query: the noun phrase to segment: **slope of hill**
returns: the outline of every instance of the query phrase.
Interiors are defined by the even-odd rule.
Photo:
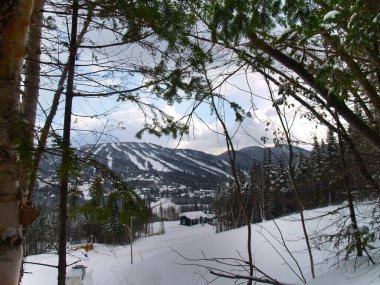
[[[271,147],[265,148],[257,146],[251,146],[253,147],[248,147],[240,149],[236,152],[236,156],[238,163],[239,167],[244,170],[248,170],[251,167],[253,159],[259,162],[264,161],[265,157],[269,151],[271,158],[274,162],[279,162],[280,160],[287,161],[289,156],[289,150],[287,146]],[[293,151],[295,156],[296,156],[302,153],[303,155],[308,156],[310,151],[297,147],[293,147]],[[226,152],[218,156],[221,159],[228,161],[228,153]]]
[[[101,163],[107,166],[129,182],[130,185],[137,187],[168,185],[175,183],[196,189],[210,189],[214,188],[216,184],[227,180],[230,176],[230,168],[228,154],[226,153],[217,156],[205,153],[200,151],[188,149],[172,149],[149,143],[108,143],[96,145],[88,145],[77,149],[80,155],[90,154]],[[260,147],[249,147],[237,151],[237,162],[241,170],[248,172],[253,160],[263,161],[265,149]],[[56,171],[56,165],[60,163],[56,157],[43,163],[40,172],[43,178],[54,176]],[[272,154],[273,160],[280,159],[285,159],[289,156],[286,147],[278,147],[276,148],[267,148]],[[93,176],[95,169],[91,168],[84,173],[86,181]],[[307,151],[297,148],[296,153],[302,152],[307,154]]]
[[[92,151],[96,159],[124,177],[132,184],[145,181],[152,181],[173,182],[185,185],[191,184],[195,177],[199,184],[215,183],[229,176],[229,167],[226,162],[212,155],[202,152],[194,150],[175,149],[165,148],[154,144],[142,143],[109,143],[96,146],[86,146],[80,150],[87,152]]]
[[[87,273],[83,281],[83,285],[98,285],[111,284],[140,285],[144,284],[165,285],[205,285],[214,280],[211,284],[220,285],[227,285],[234,284],[234,280],[223,278],[217,278],[210,273],[209,267],[213,267],[214,271],[221,270],[238,274],[245,274],[241,267],[236,268],[237,260],[247,257],[245,245],[247,241],[246,227],[222,233],[215,234],[211,225],[180,226],[178,222],[165,222],[166,234],[153,236],[137,240],[133,245],[133,265],[131,265],[130,247],[112,247],[96,244],[94,250],[87,253],[79,249],[72,251],[68,255],[69,263],[77,261],[87,266]],[[288,247],[297,261],[308,283],[315,285],[371,285],[380,284],[379,267],[380,255],[378,250],[370,252],[377,264],[372,266],[366,257],[337,261],[333,245],[318,247],[314,246],[313,250],[317,279],[311,280],[309,262],[298,214],[275,220],[281,230]],[[292,258],[281,243],[281,238],[276,226],[272,221],[267,221],[253,226],[253,248],[255,264],[258,268],[284,284],[303,284],[297,276],[300,272]],[[311,235],[323,231],[331,234],[336,230],[335,225],[331,223],[333,219],[338,219],[347,214],[347,210],[327,216],[327,212],[332,214],[336,207],[328,207],[305,212],[307,220],[307,229]],[[24,275],[22,285],[56,284],[57,269],[33,264],[26,264],[26,270],[30,273]],[[27,257],[27,261],[57,265],[57,257],[54,253]],[[225,259],[220,263],[216,262],[211,258],[234,258],[234,260]],[[379,246],[379,239],[372,245]],[[246,284],[242,280],[236,284]],[[363,205],[359,211],[364,212]],[[226,265],[231,261],[231,266]],[[343,246],[344,240],[340,240]]]

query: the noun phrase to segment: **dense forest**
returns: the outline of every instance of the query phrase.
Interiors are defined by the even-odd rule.
[[[305,209],[312,209],[329,205],[337,205],[346,203],[350,198],[359,201],[377,199],[376,191],[366,179],[361,175],[354,157],[346,148],[341,150],[336,138],[332,132],[328,132],[326,140],[319,141],[315,138],[313,147],[309,155],[299,154],[295,161],[295,182],[299,190],[299,197]],[[263,162],[253,161],[249,175],[240,173],[243,184],[243,198],[251,216],[252,222],[259,222],[298,212],[297,200],[291,183],[287,161],[276,159],[268,149]],[[243,226],[244,222],[236,190],[231,182],[222,185],[217,189],[213,203],[213,210],[218,218],[218,232]],[[366,166],[372,177],[379,177],[379,158],[376,154],[370,155],[370,148],[363,146],[362,153],[366,160]],[[345,186],[344,178],[348,180],[349,190]],[[341,155],[344,155],[345,164],[342,164]]]

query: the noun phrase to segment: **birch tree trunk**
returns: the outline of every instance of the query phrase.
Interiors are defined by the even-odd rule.
[[[2,0],[0,6],[0,237],[1,241],[0,246],[0,276],[2,285],[14,285],[18,284],[22,255],[22,233],[19,218],[18,196],[19,174],[18,157],[15,148],[17,139],[21,138],[20,129],[21,119],[19,110],[20,104],[20,88],[22,64],[25,54],[25,46],[26,37],[30,23],[31,15],[34,4],[34,0]]]
[[[31,171],[35,172],[38,170],[33,169],[32,159],[34,136],[37,106],[39,94],[40,80],[40,72],[41,68],[40,64],[41,50],[41,40],[43,19],[43,15],[42,8],[43,10],[45,0],[36,0],[36,5],[32,15],[32,20],[28,36],[27,45],[27,53],[25,61],[25,84],[21,110],[24,121],[27,122],[27,127],[24,128],[24,145],[27,151],[30,155],[30,159],[21,164],[19,183],[21,188],[25,191],[26,196],[29,188]],[[29,197],[27,202],[31,202],[31,197]]]
[[[28,201],[31,201],[34,188],[37,178],[37,172],[41,159],[43,153],[45,149],[49,134],[49,131],[52,125],[53,120],[57,112],[59,105],[61,96],[64,90],[64,84],[66,80],[69,68],[70,63],[68,58],[67,63],[63,67],[62,72],[59,79],[57,89],[54,94],[52,102],[49,113],[40,132],[40,136],[37,147],[34,153],[34,159],[32,169],[30,176],[29,185]],[[76,41],[78,47],[82,42],[92,19],[93,14],[88,12],[86,19],[84,23],[81,31]]]

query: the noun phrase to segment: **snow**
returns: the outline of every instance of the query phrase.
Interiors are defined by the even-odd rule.
[[[221,170],[221,169],[211,166],[201,162],[198,160],[194,159],[189,156],[187,156],[181,153],[178,153],[178,155],[188,159],[188,160],[192,161],[197,164],[202,168],[204,168],[207,172],[207,169],[212,171],[217,172],[228,177],[232,176],[231,175],[229,172]]]
[[[213,258],[246,258],[247,231],[245,227],[231,231],[215,234],[212,226],[207,224],[188,227],[179,225],[179,221],[165,222],[166,233],[136,240],[133,245],[133,265],[130,261],[130,246],[120,246],[113,247],[99,244],[95,244],[94,250],[89,251],[87,258],[83,249],[74,248],[68,255],[68,263],[80,260],[87,268],[87,273],[84,278],[83,285],[102,285],[106,284],[137,285],[149,284],[154,285],[200,285],[215,279],[211,284],[220,285],[235,284],[233,280],[211,276],[201,265],[215,266],[220,268],[221,264],[211,262]],[[380,284],[379,266],[369,264],[366,257],[350,259],[346,262],[342,262],[339,268],[334,267],[336,260],[331,252],[320,250],[313,250],[317,279],[311,280],[308,257],[305,247],[298,213],[290,216],[276,220],[276,226],[272,220],[253,225],[253,233],[252,242],[254,262],[257,267],[278,280],[288,284],[303,284],[287,265],[298,271],[293,260],[279,241],[280,237],[277,226],[280,228],[289,248],[298,262],[309,285],[371,285]],[[26,271],[30,273],[24,275],[22,285],[56,284],[57,270],[51,267],[27,264]],[[312,211],[305,211],[309,233],[330,229],[334,217],[326,216],[322,219],[316,217],[334,211],[337,207],[327,207]],[[57,264],[57,256],[53,254],[43,254],[27,257],[27,261],[51,264]],[[378,263],[380,259],[379,252],[373,256]],[[190,260],[210,258],[208,262]]]
[[[220,160],[221,163],[229,167],[230,167],[230,163],[226,161],[222,160]]]
[[[162,205],[162,208],[165,209],[169,208],[170,207],[174,207],[178,212],[180,208],[180,206],[176,204],[171,201],[171,198],[161,198],[160,200],[156,202],[152,202],[150,205],[151,208],[153,213],[159,214],[160,212],[160,207],[158,206]]]
[[[146,170],[146,167],[138,161],[137,156],[131,154],[127,152],[125,152],[125,153],[134,164],[138,166],[137,167],[141,170]]]
[[[291,39],[295,38],[298,34],[297,31],[293,31],[290,35],[289,38]]]
[[[353,13],[350,18],[348,22],[348,28],[352,28],[352,25],[354,20],[357,15],[357,13]]]
[[[111,170],[112,169],[113,161],[113,159],[110,153],[108,153],[107,158],[108,166]]]
[[[122,149],[118,147],[116,143],[111,143],[111,146],[115,149],[121,152],[123,152],[123,150]]]
[[[163,171],[166,172],[170,170],[168,169],[175,170],[180,170],[179,168],[172,164],[167,162],[167,161],[160,160],[155,154],[152,154],[151,157],[153,159],[147,158],[147,159],[153,166],[153,168],[159,171]],[[155,168],[155,164],[157,165]]]
[[[154,154],[149,153],[149,156],[147,153],[143,153],[146,155],[142,156],[138,155],[134,155],[128,152],[124,152],[135,165],[141,170],[147,170],[148,168],[148,162],[152,164],[153,169],[163,172],[168,172],[171,170],[178,170],[178,167],[175,166],[165,161],[161,160]],[[138,158],[140,158],[145,161],[145,165],[139,162]]]
[[[206,214],[202,211],[193,211],[191,212],[184,212],[179,215],[179,217],[185,216],[186,217],[192,220],[194,219],[198,219],[202,217],[206,217]]]
[[[151,143],[148,143],[148,144],[151,148],[158,149],[162,149],[162,147]]]
[[[79,185],[78,188],[82,193],[83,194],[83,198],[86,200],[90,200],[91,199],[89,189],[90,191],[91,184],[87,182],[86,181],[83,185]]]
[[[340,12],[336,10],[333,10],[331,11],[324,15],[326,16],[323,17],[323,21],[325,21],[335,19],[336,16],[340,14]]]
[[[373,266],[367,266],[367,259],[364,263],[363,261],[355,267],[351,263],[347,266],[333,270],[321,275],[315,280],[311,281],[306,284],[311,285],[372,285],[376,285],[380,284],[379,267]]]
[[[380,20],[380,13],[378,14],[377,15],[373,20],[373,23],[378,23]]]
[[[95,151],[94,149],[93,155],[97,155],[102,149],[102,148],[106,146],[104,145],[99,146]]]
[[[288,28],[285,28],[282,32],[277,38],[279,40],[284,38],[289,35],[292,31],[292,28],[290,27],[286,27]]]
[[[158,171],[167,172],[169,171],[167,167],[159,161],[152,159],[148,159],[146,158],[151,164],[153,168],[154,169]]]

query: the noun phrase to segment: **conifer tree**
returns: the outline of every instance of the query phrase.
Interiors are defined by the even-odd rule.
[[[329,199],[328,197],[329,204],[334,204],[337,202],[337,198],[339,190],[338,188],[341,184],[341,172],[338,153],[338,147],[336,139],[332,130],[329,130],[327,135],[326,144],[326,151],[324,159],[323,158],[324,164],[324,171],[326,174],[326,178],[328,181],[328,193]]]
[[[277,190],[273,187],[274,179],[274,166],[272,157],[272,153],[270,149],[265,149],[263,170],[264,178],[263,176],[264,184],[264,192],[265,210],[265,214],[267,218],[271,219],[277,216],[278,201],[278,197],[276,191]]]
[[[310,177],[310,171],[307,159],[303,153],[300,153],[297,157],[296,161],[295,170],[295,178],[300,190],[300,194],[304,202],[305,208],[310,208],[314,207],[313,200],[314,202],[314,197],[313,192],[311,188]]]
[[[252,163],[250,174],[250,184],[252,195],[252,199],[253,215],[252,222],[260,222],[266,219],[265,212],[265,200],[264,177],[262,164],[255,160]]]

